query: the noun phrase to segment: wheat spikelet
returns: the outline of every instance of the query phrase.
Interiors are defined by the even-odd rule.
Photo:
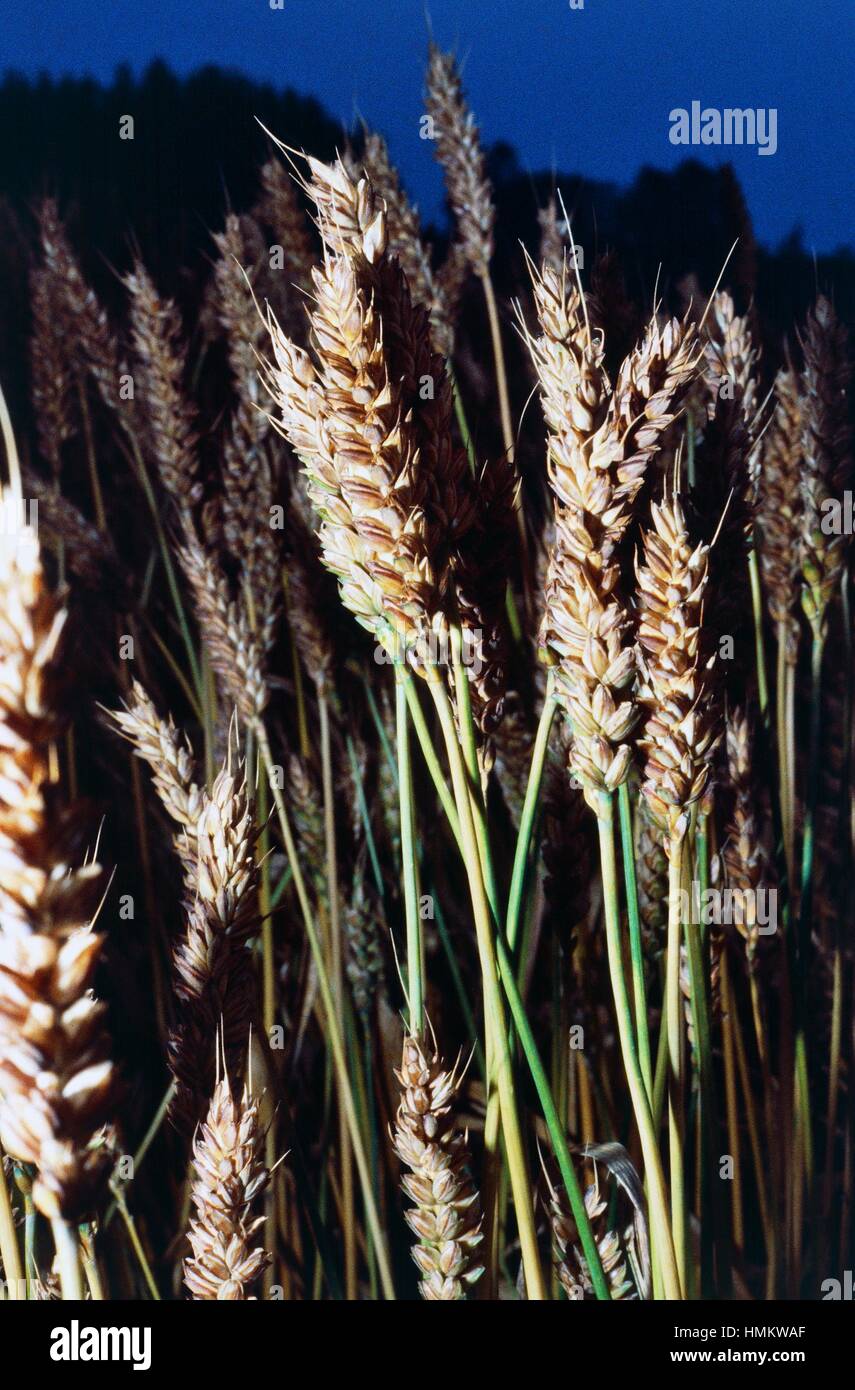
[[[30,297],[33,325],[30,343],[30,363],[33,405],[40,450],[55,480],[60,476],[62,447],[78,432],[73,405],[74,377],[64,349],[61,305],[56,303],[54,279],[45,269],[34,269],[30,276]]]
[[[428,113],[432,119],[437,158],[443,167],[448,198],[456,220],[460,240],[473,271],[482,276],[486,276],[493,252],[494,206],[475,120],[465,101],[455,58],[431,43],[426,81]]]
[[[468,263],[459,253],[459,243],[453,243],[441,275],[434,275],[429,247],[424,243],[418,211],[410,202],[401,186],[397,171],[391,161],[386,143],[379,134],[368,132],[361,161],[374,189],[384,205],[390,251],[398,257],[414,303],[428,309],[430,316],[433,349],[444,358],[453,355],[454,328],[460,291],[468,270]]]
[[[754,894],[769,878],[769,865],[761,837],[753,774],[752,743],[749,720],[745,712],[737,708],[727,714],[726,740],[729,780],[734,796],[733,807],[722,852],[729,885],[743,893],[745,911],[737,913],[735,924],[746,942],[749,966],[753,967],[759,943],[759,926],[754,909]]]
[[[255,305],[251,285],[257,277],[259,263],[258,230],[252,219],[228,216],[224,231],[213,237],[219,253],[214,269],[220,320],[225,332],[229,364],[237,399],[223,442],[221,516],[223,538],[240,572],[252,622],[263,650],[269,651],[273,643],[278,612],[280,558],[271,521],[274,484],[270,460],[264,446],[270,427],[269,415],[260,408],[259,354],[265,331],[263,321]]]
[[[436,272],[435,281],[435,296],[431,315],[434,346],[444,358],[451,359],[454,355],[457,327],[463,293],[471,272],[469,261],[461,242],[454,240],[450,245],[445,259]]]
[[[306,759],[297,754],[290,754],[288,761],[288,782],[294,821],[294,826],[303,861],[308,867],[317,893],[323,899],[326,893],[325,854],[325,843],[323,817],[323,807],[316,783]]]
[[[555,1270],[568,1299],[572,1301],[581,1301],[594,1295],[588,1264],[581,1249],[576,1224],[569,1210],[563,1187],[550,1185],[550,1220],[552,1229]],[[612,1300],[630,1300],[638,1298],[637,1291],[628,1273],[626,1257],[621,1236],[617,1231],[608,1229],[608,1194],[602,1192],[596,1182],[586,1188],[584,1200]]]
[[[289,627],[304,668],[321,695],[330,688],[334,665],[334,645],[324,601],[325,597],[324,582],[329,580],[320,563],[316,540],[300,504],[302,489],[295,482],[290,499],[286,530],[285,606]]]
[[[315,252],[310,233],[306,211],[300,204],[294,180],[281,160],[272,158],[262,166],[261,176],[264,192],[261,208],[262,214],[279,239],[291,281],[302,291],[309,292],[311,288],[311,273],[315,260]]]
[[[506,807],[514,827],[518,831],[524,802],[531,759],[533,738],[523,702],[518,692],[512,690],[508,692],[505,699],[503,717],[493,737],[495,752],[494,768]]]
[[[121,403],[122,413],[134,414],[133,401],[119,401],[119,379],[125,369],[120,357],[116,341],[105,312],[85,280],[72,250],[54,200],[45,198],[39,209],[39,224],[45,267],[56,286],[57,301],[62,303],[70,340],[78,345],[83,365],[91,375],[103,402],[112,411],[116,412]]]
[[[640,797],[638,807],[636,841],[636,869],[638,902],[644,948],[649,959],[659,956],[664,948],[667,925],[668,867],[661,829],[656,823],[646,797]]]
[[[509,640],[507,631],[505,602],[508,575],[515,544],[515,522],[518,481],[515,466],[504,456],[483,468],[478,483],[478,511],[474,522],[463,538],[454,561],[454,579],[457,610],[467,647],[465,669],[470,689],[471,706],[477,729],[485,736],[494,734],[502,717],[507,678]]]
[[[184,1261],[184,1282],[194,1300],[250,1300],[261,1275],[270,1263],[270,1257],[253,1239],[265,1218],[252,1216],[253,1205],[270,1180],[261,1158],[264,1136],[260,1127],[258,1105],[246,1087],[238,1100],[232,1093],[227,1075],[215,1087],[206,1116],[193,1141],[191,1200],[193,1207],[188,1236],[193,1255]]]
[[[751,443],[755,440],[758,423],[758,404],[757,375],[759,354],[754,344],[748,317],[741,317],[736,314],[732,296],[726,291],[717,291],[712,301],[706,348],[707,376],[711,396],[715,399],[727,392],[726,399],[735,399],[739,404]]]
[[[652,321],[641,344],[622,365],[613,393],[604,368],[602,334],[590,336],[578,291],[568,283],[566,266],[559,277],[546,267],[532,276],[541,337],[528,340],[538,377],[549,436],[548,473],[556,501],[555,530],[547,575],[541,645],[556,668],[558,690],[574,730],[574,767],[590,796],[615,789],[627,775],[632,753],[626,740],[637,718],[635,704],[626,695],[634,676],[634,657],[629,638],[629,618],[616,592],[618,574],[613,555],[630,522],[633,501],[643,482],[645,467],[672,418],[675,401],[687,387],[693,369],[691,329],[674,321],[662,329]]]
[[[361,624],[377,635],[390,627],[404,640],[429,627],[438,599],[433,557],[440,548],[440,538],[427,513],[430,473],[420,465],[419,447],[411,411],[405,412],[400,372],[391,373],[387,344],[410,309],[406,284],[396,262],[387,263],[382,295],[377,296],[378,267],[386,248],[385,222],[365,180],[355,187],[342,166],[323,166],[311,160],[312,186],[326,247],[324,266],[315,272],[316,300],[311,322],[319,361],[317,369],[303,350],[283,336],[274,321],[270,326],[275,358],[270,380],[287,436],[304,464],[311,498],[320,518],[319,536],[324,563],[338,579],[342,600]],[[378,296],[387,314],[379,317]]]
[[[128,582],[127,568],[117,555],[110,538],[85,517],[76,505],[28,469],[23,472],[25,492],[29,502],[38,502],[38,525],[40,541],[45,549],[57,556],[62,554],[67,571],[84,587],[101,595],[108,594],[119,608],[127,592]]]
[[[554,275],[561,277],[565,261],[565,239],[562,224],[559,220],[557,200],[553,194],[544,208],[538,210],[538,222],[540,234],[538,264],[548,267]]]
[[[555,529],[547,576],[540,645],[556,669],[557,687],[574,730],[574,766],[590,797],[614,789],[626,778],[632,756],[627,738],[638,716],[635,702],[627,697],[635,667],[628,614],[617,593],[619,574],[614,554],[629,525],[633,503],[644,480],[645,469],[692,378],[694,343],[692,326],[673,320],[662,327],[653,319],[639,345],[622,364],[613,392],[605,371],[603,334],[590,334],[578,291],[569,284],[566,267],[560,277],[547,267],[532,276],[541,337],[528,340],[538,378],[549,435],[548,474],[556,500]]]
[[[794,660],[798,636],[798,626],[794,613],[798,593],[799,547],[801,503],[800,480],[802,462],[801,443],[801,409],[797,374],[789,364],[778,373],[775,384],[776,406],[763,440],[759,486],[758,513],[760,536],[760,555],[770,616],[775,624],[785,628],[789,660]]]
[[[46,588],[36,536],[28,526],[5,528],[0,540],[0,1098],[0,1141],[11,1155],[38,1168],[32,1197],[39,1212],[74,1220],[90,1210],[104,1178],[108,1158],[101,1131],[111,1112],[117,1086],[104,1021],[105,1008],[90,992],[104,937],[90,930],[103,888],[102,871],[94,859],[81,869],[72,868],[67,858],[74,813],[59,810],[55,788],[50,785],[49,743],[62,730],[58,712],[58,655],[67,612]],[[0,508],[14,508],[17,500],[13,492],[1,492]]]
[[[190,513],[202,498],[202,488],[198,475],[197,441],[194,412],[185,394],[186,352],[182,343],[180,315],[174,302],[160,297],[150,275],[138,260],[133,271],[124,281],[130,296],[130,325],[136,372],[148,439],[163,484],[181,514]]]
[[[802,608],[815,633],[824,629],[827,608],[842,573],[848,538],[827,526],[828,503],[840,499],[851,479],[851,440],[847,404],[847,391],[851,373],[847,355],[847,335],[828,300],[820,296],[809,314],[803,338],[804,363],[802,413],[802,447],[803,453],[801,546]]]
[[[391,161],[385,140],[378,133],[368,132],[361,161],[375,192],[383,202],[390,250],[396,255],[406,276],[411,295],[415,302],[431,309],[435,296],[434,278],[429,252],[423,241],[419,216],[401,186],[398,174]]]
[[[375,997],[384,980],[384,963],[380,932],[381,926],[377,907],[366,890],[362,877],[354,885],[350,901],[343,915],[343,926],[347,948],[346,972],[350,985],[355,1008],[367,1025]]]
[[[185,876],[193,871],[196,860],[196,829],[205,794],[196,779],[197,773],[195,759],[188,740],[176,727],[171,717],[161,718],[146,691],[137,680],[131,686],[131,699],[122,710],[111,711],[110,717],[132,745],[135,754],[151,768],[153,786],[163,806],[176,825],[175,844],[184,861]]]
[[[469,1158],[466,1137],[455,1128],[454,1105],[460,1081],[456,1068],[449,1073],[436,1055],[428,1058],[418,1040],[408,1036],[404,1041],[401,1068],[396,1074],[403,1090],[393,1137],[397,1155],[410,1171],[402,1180],[403,1191],[415,1205],[405,1216],[419,1241],[412,1254],[422,1276],[420,1292],[427,1301],[462,1300],[484,1271],[477,1263],[477,1249],[482,1239],[478,1195],[468,1171]]]
[[[178,555],[193,595],[198,623],[206,644],[212,667],[219,678],[230,705],[238,710],[243,721],[250,726],[262,715],[269,698],[269,690],[260,642],[244,604],[232,601],[226,579],[212,555],[204,549],[192,528],[187,528]]]
[[[174,989],[181,1004],[178,1021],[169,1038],[169,1057],[177,1088],[171,1114],[181,1128],[191,1127],[212,1085],[214,1065],[213,1044],[218,1028],[222,1028],[227,1065],[234,1071],[252,1019],[254,986],[247,942],[258,930],[255,836],[246,787],[227,766],[219,771],[210,793],[203,792],[195,823],[182,833],[181,859],[185,866],[185,928],[173,956]]]
[[[644,562],[637,565],[640,617],[638,632],[639,658],[643,678],[640,699],[648,712],[640,745],[647,756],[643,789],[657,825],[667,834],[669,846],[682,839],[688,827],[689,807],[701,797],[709,781],[712,755],[719,738],[709,674],[714,658],[706,656],[701,643],[704,598],[708,575],[708,548],[702,544],[692,547],[680,502],[676,499],[651,506],[652,526],[644,536]]]

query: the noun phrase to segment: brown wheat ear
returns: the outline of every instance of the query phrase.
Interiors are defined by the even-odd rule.
[[[11,1155],[38,1168],[32,1194],[37,1209],[50,1218],[78,1219],[92,1209],[105,1178],[109,1159],[101,1132],[116,1099],[116,1076],[104,1019],[105,1007],[91,992],[104,938],[91,929],[103,890],[102,870],[94,860],[77,869],[66,858],[75,813],[62,810],[50,775],[49,745],[60,734],[58,664],[66,611],[47,589],[35,533],[25,526],[0,534],[0,1140]],[[0,510],[21,505],[11,492],[0,492]]]
[[[455,58],[431,43],[427,75],[427,108],[432,121],[437,157],[443,168],[448,196],[456,221],[462,246],[474,272],[485,277],[492,257],[495,214],[491,187],[487,177],[475,119],[465,100]]]
[[[828,504],[839,503],[851,480],[852,456],[847,394],[851,371],[847,355],[847,334],[829,301],[821,295],[809,315],[803,338],[804,362],[802,412],[802,446],[803,450],[801,558],[803,610],[815,634],[824,629],[829,602],[840,581],[849,541],[841,526],[829,528],[827,522],[833,510]]]
[[[147,438],[164,487],[173,500],[181,516],[191,513],[201,499],[202,487],[198,477],[197,442],[194,413],[185,394],[186,354],[181,338],[180,315],[174,303],[161,297],[145,267],[139,261],[124,282],[130,297],[130,323],[135,367],[139,380],[139,396],[143,409]]]
[[[233,1094],[226,1075],[216,1085],[205,1120],[199,1127],[193,1145],[191,1201],[193,1208],[188,1236],[193,1256],[184,1261],[184,1281],[194,1300],[231,1301],[251,1299],[259,1279],[270,1263],[270,1255],[253,1240],[265,1218],[252,1216],[253,1205],[270,1180],[261,1158],[264,1136],[260,1126],[257,1102],[246,1088],[238,1099]]]
[[[403,1090],[393,1137],[397,1154],[410,1171],[401,1184],[415,1207],[406,1213],[406,1220],[420,1241],[411,1253],[422,1275],[419,1291],[427,1301],[462,1300],[484,1272],[475,1253],[482,1240],[478,1195],[468,1171],[469,1157],[466,1138],[455,1126],[454,1105],[460,1081],[456,1068],[447,1072],[437,1055],[427,1056],[420,1042],[411,1036],[404,1039],[401,1070],[396,1074]]]
[[[798,625],[795,615],[798,587],[800,522],[801,511],[802,428],[798,376],[789,364],[778,373],[775,385],[776,403],[770,425],[764,436],[761,457],[758,517],[760,537],[760,556],[770,617],[785,638],[788,660],[795,660],[798,642]]]
[[[681,505],[677,499],[651,506],[653,526],[644,536],[644,561],[638,567],[640,620],[638,632],[639,656],[643,677],[640,699],[648,712],[640,744],[647,758],[643,790],[658,825],[667,834],[669,843],[681,840],[687,831],[689,807],[701,797],[709,781],[712,755],[720,736],[710,674],[713,661],[702,645],[703,605],[708,573],[708,547],[691,543]]]

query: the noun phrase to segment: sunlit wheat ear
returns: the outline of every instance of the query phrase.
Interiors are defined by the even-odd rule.
[[[460,1081],[456,1068],[449,1073],[436,1055],[429,1057],[418,1040],[408,1036],[404,1041],[401,1068],[397,1074],[402,1090],[393,1137],[398,1156],[410,1172],[402,1180],[403,1191],[415,1205],[405,1216],[419,1241],[411,1253],[422,1275],[419,1291],[427,1301],[462,1300],[484,1271],[476,1256],[482,1237],[478,1195],[468,1171],[469,1157],[465,1135],[456,1128],[454,1108]]]
[[[110,717],[133,747],[135,754],[149,766],[155,790],[163,806],[175,824],[175,845],[184,860],[185,875],[192,872],[197,858],[196,830],[204,796],[203,790],[197,781],[197,770],[194,756],[187,737],[177,729],[171,717],[161,718],[148,694],[138,681],[133,681],[130,699],[123,709],[110,712]]]
[[[104,1019],[105,1006],[93,997],[92,986],[104,938],[91,928],[104,890],[102,868],[93,861],[81,868],[70,863],[65,852],[75,820],[73,807],[64,812],[50,774],[49,745],[62,731],[58,683],[61,639],[67,613],[46,587],[36,534],[27,526],[0,533],[0,1140],[10,1155],[37,1168],[32,1197],[38,1210],[50,1218],[80,1219],[97,1203],[109,1161],[101,1127],[113,1116],[117,1084]],[[17,504],[16,495],[0,491],[0,509],[7,518]]]
[[[423,241],[419,216],[401,186],[398,173],[391,161],[385,140],[378,133],[368,132],[359,162],[369,177],[373,189],[384,207],[390,251],[398,257],[414,301],[430,309],[435,297],[434,275],[429,252]]]
[[[682,840],[688,828],[690,807],[701,797],[710,778],[712,754],[721,736],[710,674],[714,659],[706,653],[702,639],[704,600],[708,576],[708,547],[691,543],[681,505],[677,499],[651,506],[652,526],[644,535],[644,557],[637,567],[639,616],[638,643],[642,681],[639,698],[646,712],[640,745],[646,757],[643,790],[657,824],[667,834],[669,844]]]
[[[180,1003],[176,1024],[169,1037],[169,1057],[177,1088],[171,1114],[181,1128],[192,1127],[212,1083],[215,1036],[222,1027],[226,1061],[233,1075],[239,1075],[240,1056],[255,1009],[252,963],[247,943],[259,928],[257,895],[258,873],[255,851],[255,830],[245,784],[238,771],[226,766],[218,773],[210,794],[204,793],[194,827],[186,833],[182,859],[189,867],[185,879],[185,927],[173,955],[174,987]]]
[[[464,98],[461,81],[454,56],[443,52],[432,42],[430,48],[426,84],[428,113],[432,120],[437,159],[443,167],[448,197],[457,224],[460,240],[473,271],[485,276],[493,253],[495,212],[492,191],[487,175],[476,122]]]
[[[195,430],[195,415],[185,393],[186,354],[181,338],[180,316],[174,302],[160,297],[152,280],[142,263],[137,262],[133,272],[124,281],[130,297],[131,336],[135,370],[138,380],[138,398],[143,408],[147,440],[163,484],[181,514],[191,512],[201,499],[202,487],[198,477],[197,438]]]
[[[545,207],[538,210],[538,222],[540,233],[538,256],[537,260],[539,265],[547,267],[554,275],[561,276],[565,260],[566,243],[561,224],[556,196],[551,195]]]
[[[270,380],[285,432],[305,466],[310,494],[320,520],[319,536],[324,563],[337,576],[343,601],[365,627],[378,635],[389,629],[404,638],[428,624],[438,598],[432,557],[438,543],[426,514],[428,477],[419,464],[418,443],[411,414],[404,415],[400,377],[391,377],[385,341],[392,326],[379,318],[373,270],[387,246],[383,213],[374,209],[367,183],[355,189],[342,167],[317,166],[312,160],[312,187],[328,248],[323,266],[315,272],[316,301],[311,319],[318,364],[271,324],[274,359]],[[392,276],[397,272],[400,294],[407,296],[400,268],[392,266]]]
[[[767,604],[772,621],[783,628],[786,635],[788,659],[794,660],[797,647],[798,625],[795,613],[798,595],[799,553],[801,517],[802,428],[798,376],[790,364],[778,373],[775,385],[776,404],[770,425],[762,440],[758,514],[760,541],[760,554]]]
[[[835,501],[839,506],[846,488],[851,485],[852,455],[847,399],[851,370],[847,355],[847,334],[829,301],[820,295],[808,317],[803,337],[804,371],[802,382],[802,447],[803,453],[801,538],[802,608],[813,630],[818,633],[824,627],[828,605],[840,580],[849,543],[842,525],[836,527],[827,525]]]
[[[532,275],[540,332],[536,339],[523,329],[537,371],[549,436],[548,472],[555,499],[555,528],[547,574],[540,646],[555,671],[557,691],[572,722],[574,767],[590,798],[621,785],[632,761],[628,737],[639,715],[632,693],[635,668],[629,612],[618,594],[619,572],[615,553],[629,526],[646,468],[694,375],[696,351],[692,326],[673,320],[661,327],[654,317],[638,345],[623,362],[613,389],[605,370],[602,333],[592,332],[582,301],[565,264],[559,276],[547,266]]]
[[[752,445],[759,425],[758,410],[760,404],[757,385],[759,352],[754,343],[748,317],[736,315],[733,297],[726,291],[721,290],[714,295],[707,319],[708,339],[705,348],[708,384],[714,400],[726,389],[730,398],[738,401]]]
[[[587,1262],[580,1246],[578,1232],[563,1187],[550,1185],[549,1212],[553,1238],[553,1255],[556,1273],[568,1300],[579,1301],[595,1297]],[[633,1300],[639,1296],[630,1276],[621,1234],[608,1228],[608,1189],[602,1189],[595,1183],[586,1188],[584,1196],[585,1208],[592,1226],[603,1269],[609,1284],[610,1297],[614,1300]]]
[[[270,1263],[270,1256],[255,1239],[265,1217],[253,1215],[254,1205],[270,1179],[262,1160],[264,1136],[260,1126],[258,1104],[246,1087],[238,1098],[233,1094],[227,1076],[223,1076],[214,1089],[207,1115],[197,1131],[193,1145],[191,1199],[193,1208],[188,1235],[193,1256],[184,1261],[184,1282],[193,1299],[235,1301],[253,1298],[259,1279]]]
[[[618,524],[620,505],[614,506],[615,489],[608,454],[596,451],[596,442],[607,418],[611,388],[604,370],[601,338],[590,338],[580,297],[563,267],[560,277],[546,267],[533,280],[541,337],[527,339],[538,376],[548,431],[548,472],[555,499],[555,523],[545,589],[545,604],[540,636],[541,649],[556,672],[557,688],[574,728],[574,766],[590,794],[614,789],[626,776],[632,752],[625,741],[637,717],[635,706],[621,694],[630,689],[634,674],[634,655],[628,640],[628,618],[614,594],[617,578],[606,524]]]

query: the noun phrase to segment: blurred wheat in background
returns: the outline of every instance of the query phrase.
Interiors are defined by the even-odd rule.
[[[498,207],[455,58],[430,45],[425,96],[453,223],[443,254],[427,241],[381,135],[360,128],[332,160],[289,148],[273,134],[249,210],[224,210],[203,290],[186,304],[166,297],[136,243],[110,289],[120,317],[93,290],[63,211],[49,196],[28,211],[29,405],[1,413],[6,466],[0,548],[0,1256],[7,1297],[120,1299],[811,1299],[853,1257],[853,1049],[851,456],[848,344],[829,283],[782,343],[768,339],[745,206],[739,242],[713,282],[668,279],[636,300],[613,251],[580,257],[558,191],[539,211],[540,243],[517,249],[512,293],[497,289],[493,270]]]

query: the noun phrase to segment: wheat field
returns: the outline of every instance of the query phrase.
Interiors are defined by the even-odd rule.
[[[252,209],[224,212],[195,319],[163,295],[136,249],[120,269],[122,316],[107,311],[85,275],[69,222],[51,197],[31,209],[29,413],[20,423],[4,405],[0,590],[0,1260],[7,1299],[310,1300],[812,1300],[852,1260],[853,1100],[852,463],[847,336],[828,284],[790,334],[777,371],[761,349],[763,309],[730,275],[633,300],[610,252],[583,268],[560,196],[540,210],[540,243],[518,248],[521,292],[511,301],[493,285],[496,203],[455,57],[430,45],[425,104],[454,227],[443,254],[428,242],[380,134],[360,129],[331,163],[271,138]]]

